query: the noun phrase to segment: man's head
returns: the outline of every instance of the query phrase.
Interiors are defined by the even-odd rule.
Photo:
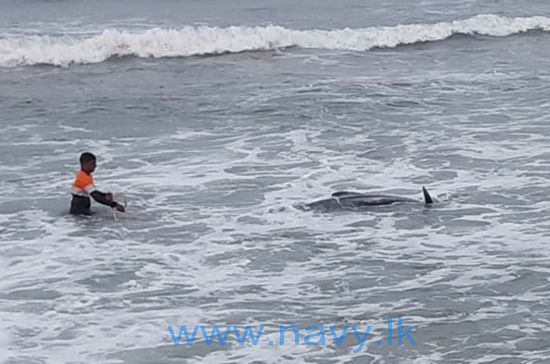
[[[87,152],[85,152],[80,155],[80,161],[81,169],[87,173],[91,173],[95,171],[96,165],[96,158],[94,154]]]

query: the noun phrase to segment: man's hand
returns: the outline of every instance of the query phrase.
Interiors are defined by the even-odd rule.
[[[126,212],[126,208],[122,205],[117,203],[117,205],[115,207],[117,211],[122,212]]]

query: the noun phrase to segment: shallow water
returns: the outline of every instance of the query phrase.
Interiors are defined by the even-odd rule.
[[[452,362],[542,363],[550,357],[549,313],[549,173],[550,49],[547,32],[534,30],[502,37],[458,34],[438,41],[364,51],[294,46],[216,55],[146,58],[129,56],[93,62],[94,52],[66,67],[21,62],[0,67],[0,354],[5,363],[77,363],[286,362],[345,363]],[[550,7],[543,2],[469,2],[425,1],[419,7],[392,0],[376,7],[348,0],[340,5],[281,2],[166,2],[154,7],[144,2],[128,6],[113,2],[2,2],[0,20],[2,40],[27,39],[25,34],[56,35],[72,31],[75,40],[93,37],[110,27],[139,33],[155,27],[276,25],[295,30],[362,28],[403,24],[449,22],[488,13],[511,17],[548,16]],[[267,325],[270,339],[279,340],[275,328],[283,323],[373,326],[373,338],[361,353],[353,353],[356,341],[324,346],[215,345],[173,346],[166,326],[196,325]],[[68,216],[69,190],[80,153],[86,149],[98,155],[97,187],[126,196],[130,210],[114,219],[110,210],[96,205],[97,214],[89,219]],[[441,200],[435,207],[398,206],[353,212],[318,213],[301,211],[293,206],[327,197],[338,189],[395,194],[421,199],[422,184]],[[375,342],[386,337],[385,319],[390,315],[414,326],[417,345],[378,347]],[[54,23],[49,14],[64,7],[65,11]],[[232,40],[247,43],[238,33]]]

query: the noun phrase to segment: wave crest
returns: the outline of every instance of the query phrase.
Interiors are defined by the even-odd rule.
[[[494,15],[478,15],[468,19],[430,24],[415,24],[355,29],[317,30],[293,30],[278,26],[252,27],[235,26],[224,28],[202,26],[198,27],[185,27],[180,30],[155,28],[138,33],[133,33],[123,30],[111,29],[94,36],[86,38],[75,36],[52,37],[48,36],[28,36],[0,39],[0,66],[6,67],[41,64],[63,66],[101,62],[112,57],[121,56],[154,57],[182,57],[198,55],[210,55],[248,51],[263,50],[291,47],[364,51],[374,48],[385,48],[422,42],[443,40],[455,34],[476,34],[500,37],[533,30],[550,31],[550,18],[540,16],[511,18]]]

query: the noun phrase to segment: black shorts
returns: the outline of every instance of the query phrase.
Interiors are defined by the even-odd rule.
[[[70,213],[74,215],[89,215],[93,214],[93,212],[90,208],[91,206],[91,202],[89,197],[85,197],[72,194],[72,198],[70,210]]]

